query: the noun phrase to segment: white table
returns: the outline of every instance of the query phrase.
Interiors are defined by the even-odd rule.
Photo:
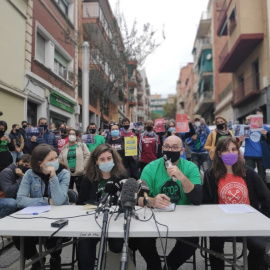
[[[252,213],[230,214],[226,213],[217,205],[202,205],[200,206],[177,206],[175,212],[155,212],[156,218],[158,222],[166,225],[169,227],[168,237],[193,237],[214,236],[227,237],[225,236],[236,237],[244,237],[244,248],[246,253],[246,236],[270,236],[270,219],[258,212]],[[34,219],[15,219],[11,217],[7,217],[0,220],[0,235],[21,236],[50,236],[56,229],[51,227],[51,223],[55,220],[46,219],[41,217],[48,217],[57,219],[70,217],[87,214],[82,206],[71,206],[53,206],[50,212],[43,213],[36,216],[12,214],[19,218],[24,218],[29,217]],[[94,215],[87,216],[69,219],[69,224],[57,233],[56,236],[63,237],[101,237],[101,230],[94,220]],[[142,222],[132,218],[129,237],[158,237],[158,233],[153,219],[147,222]],[[124,221],[122,213],[115,222],[114,220],[115,214],[110,221],[108,233],[108,237],[124,237],[123,227]],[[162,237],[166,237],[166,228],[162,226],[158,226]],[[144,212],[142,209],[137,211],[139,218],[143,220]],[[151,211],[147,208],[146,218],[151,217]],[[101,214],[97,220],[102,226],[102,221],[103,215]],[[246,254],[243,262],[246,264]]]

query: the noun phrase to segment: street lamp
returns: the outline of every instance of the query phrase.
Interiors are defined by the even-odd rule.
[[[88,125],[89,125],[89,59],[90,47],[88,42],[84,41],[82,45],[82,127],[84,131],[86,130]]]

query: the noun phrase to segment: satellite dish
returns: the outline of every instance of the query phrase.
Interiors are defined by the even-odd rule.
[[[212,54],[208,53],[210,54],[207,54],[206,59],[209,60],[212,58]]]

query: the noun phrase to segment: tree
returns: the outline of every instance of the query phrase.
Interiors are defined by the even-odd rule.
[[[103,127],[104,120],[103,116],[108,110],[110,104],[109,100],[113,99],[114,103],[125,102],[127,84],[128,62],[131,60],[135,62],[137,67],[142,67],[149,55],[153,53],[161,44],[165,37],[163,36],[160,42],[155,41],[156,32],[149,23],[144,24],[141,33],[138,29],[136,19],[134,22],[130,31],[127,25],[124,14],[120,12],[120,1],[116,5],[114,17],[107,19],[104,15],[100,15],[99,19],[104,31],[100,31],[100,25],[95,23],[89,24],[85,24],[83,33],[78,33],[77,36],[82,43],[82,38],[89,41],[90,45],[90,103],[92,97],[96,97],[96,102],[95,106],[97,106],[97,98],[99,99],[101,118],[101,126]],[[66,31],[65,35],[68,42],[75,40],[70,35],[71,31]],[[81,46],[77,39],[77,46]]]
[[[152,110],[151,115],[150,117],[153,122],[155,122],[155,119],[158,119],[163,117],[162,114],[157,113],[153,111]]]
[[[164,117],[170,119],[174,119],[176,118],[177,106],[177,100],[175,97],[173,103],[167,103],[163,105]]]

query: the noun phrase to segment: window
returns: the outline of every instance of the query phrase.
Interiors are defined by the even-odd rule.
[[[37,33],[36,48],[36,58],[43,64],[45,64],[45,44],[46,40],[39,34],[41,33]]]
[[[236,7],[234,7],[234,9],[232,11],[230,16],[229,17],[229,23],[230,21],[229,27],[229,31],[230,35],[232,34],[237,24],[236,19]]]
[[[65,71],[68,65],[68,62],[67,61],[59,52],[55,51],[54,58],[54,72],[60,76],[64,78],[65,78]]]
[[[252,68],[253,82],[253,86],[254,90],[260,90],[260,84],[259,69],[259,61],[258,59],[256,60],[252,63]]]
[[[62,10],[64,14],[68,15],[68,9],[69,5],[67,1],[65,0],[55,0],[55,1],[58,5],[61,10]]]

